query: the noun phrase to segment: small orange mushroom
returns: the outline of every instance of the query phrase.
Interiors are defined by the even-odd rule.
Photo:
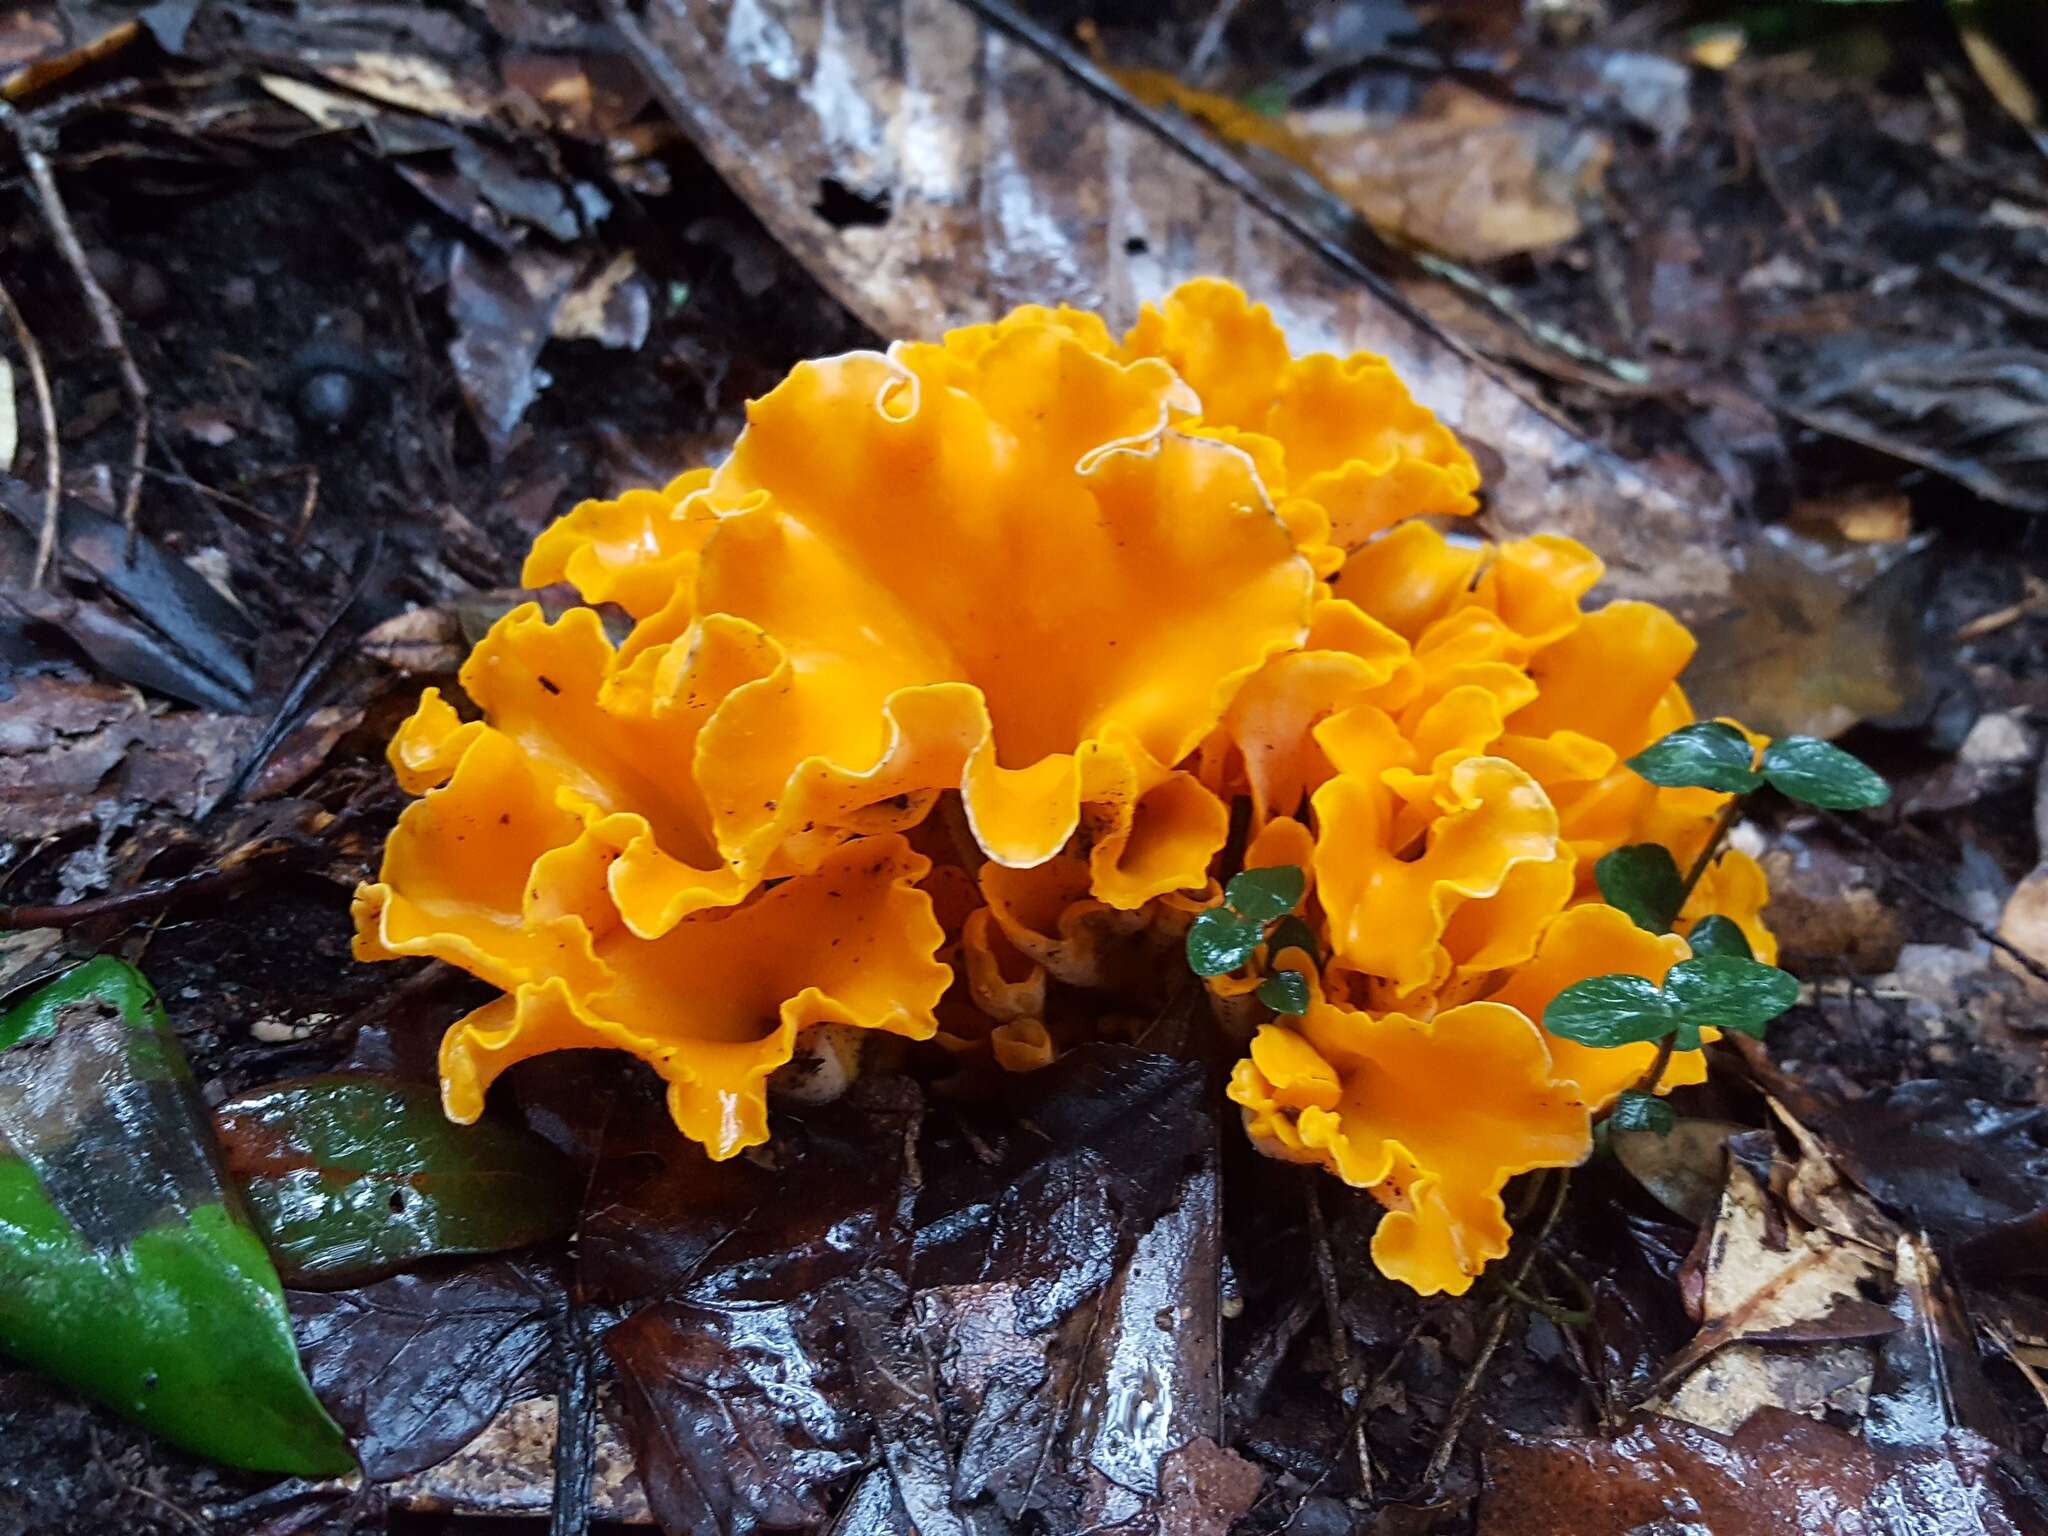
[[[1500,1193],[1510,1178],[1533,1169],[1572,1166],[1583,1160],[1591,1146],[1589,1114],[1573,1086],[1554,1077],[1544,1035],[1524,1014],[1495,1002],[1466,1003],[1430,1017],[1356,1012],[1325,999],[1317,989],[1299,1029],[1272,1024],[1259,1029],[1248,1056],[1236,1064],[1227,1092],[1244,1109],[1247,1131],[1261,1149],[1288,1160],[1320,1164],[1352,1186],[1369,1189],[1387,1210],[1373,1238],[1373,1258],[1382,1272],[1424,1294],[1463,1294],[1488,1261],[1505,1255],[1511,1235]]]

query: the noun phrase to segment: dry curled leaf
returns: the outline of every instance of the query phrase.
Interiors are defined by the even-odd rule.
[[[1987,499],[2027,511],[2048,513],[2048,354],[2025,348],[1958,349],[1944,346],[1876,350],[1821,378],[1788,410],[1806,425],[1924,466],[1957,481]]]

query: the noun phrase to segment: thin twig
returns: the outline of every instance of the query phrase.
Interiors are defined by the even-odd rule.
[[[1760,140],[1755,123],[1740,85],[1731,75],[1725,78],[1724,94],[1739,147],[1747,146],[1764,189],[1783,214],[1790,230],[1809,255],[1818,257],[1824,254],[1800,210],[1781,182],[1767,151]]]
[[[44,516],[39,535],[30,585],[43,587],[55,555],[61,496],[61,456],[53,396],[39,346],[10,292],[0,283],[0,307],[4,307],[29,370],[43,432],[46,483]]]
[[[59,904],[39,905],[0,905],[0,930],[20,930],[36,928],[66,928],[101,918],[133,918],[159,910],[187,896],[240,884],[251,876],[250,866],[239,865],[229,868],[211,867],[171,878],[148,882],[126,890]]]
[[[136,538],[139,503],[150,435],[150,393],[124,337],[115,306],[91,270],[44,148],[47,128],[0,101],[0,122],[11,131],[30,177],[43,218],[86,301],[105,348],[115,355],[121,380],[136,418],[131,456],[131,472],[123,505],[122,518],[131,556]]]
[[[2037,980],[2048,984],[2048,967],[1954,906],[1937,893],[1929,889],[1906,871],[1904,865],[1838,813],[1826,813],[1829,823],[1879,860],[1904,887],[1927,905],[1962,924],[1978,939],[2007,955]]]
[[[553,1485],[549,1536],[585,1536],[589,1529],[595,1466],[596,1397],[590,1345],[583,1323],[576,1283],[572,1274],[558,1337],[560,1363],[557,1380],[557,1427],[553,1461]]]
[[[1477,1401],[1478,1395],[1492,1360],[1504,1338],[1515,1302],[1511,1293],[1495,1304],[1481,1348],[1454,1402],[1425,1472],[1424,1487],[1434,1489],[1441,1483]],[[1506,1278],[1512,1288],[1522,1287],[1536,1258],[1561,1215],[1570,1182],[1570,1170],[1561,1170],[1557,1175],[1553,1197],[1545,1217],[1512,1275]]]
[[[1374,1483],[1367,1432],[1363,1385],[1342,1314],[1342,1304],[1326,1222],[1319,1195],[1320,1172],[1309,1168],[1304,1179],[1312,1248],[1330,1333],[1332,1350],[1349,1411],[1361,1495],[1372,1498]]]
[[[1189,57],[1186,68],[1186,78],[1191,82],[1199,82],[1219,51],[1226,31],[1242,5],[1242,0],[1216,0],[1212,10]]]

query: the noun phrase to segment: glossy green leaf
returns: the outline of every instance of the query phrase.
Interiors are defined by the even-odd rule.
[[[1314,934],[1305,920],[1296,915],[1289,915],[1275,925],[1265,941],[1270,954],[1277,956],[1287,949],[1294,948],[1302,950],[1314,960],[1321,961],[1320,947]]]
[[[1882,805],[1890,798],[1890,789],[1882,777],[1855,756],[1814,737],[1790,736],[1773,742],[1763,755],[1763,778],[1788,797],[1805,804],[1825,809],[1842,810],[1867,809]]]
[[[1277,1014],[1288,1015],[1300,1015],[1306,1012],[1311,997],[1307,978],[1300,972],[1290,969],[1273,972],[1260,986],[1256,994],[1260,1002]]]
[[[1551,1033],[1594,1048],[1607,1048],[1658,1039],[1674,1031],[1680,1020],[1676,1005],[1653,983],[1640,976],[1618,973],[1590,978],[1562,990],[1546,1009],[1542,1024]]]
[[[293,1286],[359,1285],[425,1257],[498,1252],[560,1237],[574,1224],[579,1192],[572,1167],[553,1147],[530,1133],[489,1120],[468,1128],[449,1122],[431,1085],[371,1075],[327,1075],[274,1084],[224,1102],[214,1115],[230,1176],[241,1185],[279,1268]]]
[[[1714,913],[1696,922],[1686,936],[1695,957],[1716,956],[1732,956],[1743,959],[1753,959],[1753,952],[1747,938],[1738,924],[1724,916]]]
[[[1798,1001],[1798,981],[1782,969],[1737,956],[1712,955],[1689,960],[1674,967],[1667,977],[1664,990],[1682,1012],[1687,1024],[1696,1028],[1709,1026],[1761,1037],[1767,1025]]]
[[[314,1477],[342,1474],[355,1465],[344,1438],[313,1394],[301,1369],[279,1281],[257,1233],[218,1179],[209,1129],[174,1034],[147,982],[132,967],[106,956],[79,967],[0,1015],[0,1347],[197,1454],[244,1468]]]
[[[1755,788],[1761,780],[1753,768],[1754,754],[1749,740],[1737,729],[1720,721],[1704,721],[1680,727],[1627,760],[1628,766],[1651,783],[1664,787],[1694,787],[1741,794]]]
[[[1668,931],[1682,903],[1683,879],[1669,850],[1657,844],[1635,844],[1612,850],[1595,864],[1595,877],[1604,901],[1628,914],[1642,928],[1658,935]]]
[[[1251,958],[1263,936],[1263,925],[1240,916],[1226,909],[1216,908],[1201,913],[1190,926],[1186,941],[1188,963],[1196,975],[1206,977],[1225,974],[1240,968]]]
[[[1280,865],[1244,871],[1230,881],[1225,893],[1227,905],[1242,916],[1260,924],[1274,921],[1288,914],[1299,904],[1306,892],[1306,876],[1302,869],[1293,865]]]
[[[1676,1125],[1676,1116],[1669,1104],[1652,1094],[1632,1089],[1623,1091],[1618,1097],[1611,1111],[1612,1128],[1616,1131],[1632,1131],[1649,1132],[1659,1136],[1668,1136]]]

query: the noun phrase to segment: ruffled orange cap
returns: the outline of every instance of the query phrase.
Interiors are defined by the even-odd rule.
[[[1317,824],[1314,870],[1335,959],[1341,967],[1382,981],[1396,1000],[1521,962],[1533,952],[1538,934],[1570,897],[1574,883],[1572,853],[1559,841],[1556,814],[1540,788],[1522,769],[1498,757],[1461,755],[1450,745],[1435,763],[1423,758],[1381,710],[1365,708],[1330,719],[1316,733],[1342,771],[1316,791],[1312,802]]]
[[[1488,1262],[1507,1253],[1511,1233],[1500,1194],[1508,1179],[1533,1169],[1577,1165],[1591,1148],[1589,1115],[1572,1084],[1554,1079],[1544,1035],[1519,1011],[1493,1002],[1467,1003],[1424,1019],[1400,1013],[1377,1015],[1341,1008],[1315,990],[1300,1027],[1261,1027],[1227,1087],[1255,1144],[1272,1156],[1321,1165],[1353,1186],[1369,1189],[1386,1208],[1371,1249],[1380,1271],[1424,1294],[1463,1294]]]
[[[699,556],[696,603],[704,618],[670,653],[702,647],[716,624],[769,659],[759,676],[734,686],[710,711],[692,759],[721,851],[735,870],[754,870],[806,831],[865,831],[907,798],[958,788],[975,838],[994,861],[1023,869],[1050,859],[1087,820],[1096,852],[1096,897],[1122,907],[1201,882],[1228,826],[1223,806],[1177,766],[1214,728],[1239,686],[1269,655],[1298,646],[1308,626],[1314,581],[1243,454],[1167,427],[1192,398],[1161,362],[1118,363],[1093,351],[1061,324],[1000,327],[973,355],[932,346],[804,363],[750,411],[748,427],[704,495],[720,520]]]
[[[1310,533],[1303,546],[1327,545],[1334,560],[1401,520],[1419,516],[1467,514],[1477,508],[1478,467],[1454,435],[1412,397],[1384,358],[1372,354],[1291,356],[1285,335],[1266,306],[1252,304],[1236,285],[1206,277],[1186,282],[1156,305],[1147,305],[1122,345],[1126,356],[1165,358],[1201,399],[1199,430],[1243,446],[1258,459],[1289,522]],[[1288,503],[1305,503],[1306,510],[1290,513]]]
[[[952,975],[935,954],[944,936],[918,883],[930,866],[898,836],[868,838],[835,850],[810,874],[783,881],[738,908],[681,922],[657,939],[636,938],[614,915],[605,888],[606,853],[588,840],[569,841],[549,787],[504,735],[479,734],[449,783],[414,806],[387,849],[383,881],[360,888],[355,899],[356,955],[364,960],[429,955],[463,967],[508,991],[449,1029],[440,1051],[444,1105],[452,1120],[474,1121],[490,1083],[511,1064],[549,1051],[588,1046],[621,1048],[648,1062],[667,1082],[670,1111],[679,1127],[721,1159],[766,1140],[765,1079],[791,1058],[798,1035],[815,1025],[840,1024],[923,1038],[936,1028],[933,1012]]]

